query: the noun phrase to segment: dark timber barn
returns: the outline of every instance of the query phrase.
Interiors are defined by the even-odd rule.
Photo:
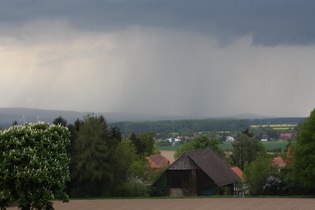
[[[187,151],[181,156],[171,165],[166,170],[153,185],[155,186],[155,189],[164,188],[164,192],[170,196],[211,195],[219,194],[224,195],[234,195],[234,184],[238,181],[238,177],[222,159],[211,149],[203,149],[201,150]]]

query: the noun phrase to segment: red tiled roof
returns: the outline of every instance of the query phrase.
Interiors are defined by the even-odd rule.
[[[146,157],[147,161],[148,160],[150,167],[155,168],[164,168],[168,166],[169,162],[169,160],[163,156],[158,154],[156,155],[151,155]]]
[[[238,174],[238,178],[239,176],[241,180],[244,181],[245,181],[244,176],[243,178],[243,173],[241,169],[237,167],[232,167],[231,169],[237,176]]]
[[[285,139],[292,138],[294,135],[294,133],[281,133],[279,138],[281,139]]]
[[[284,167],[286,164],[282,158],[280,157],[275,157],[273,160],[274,163],[280,167]]]

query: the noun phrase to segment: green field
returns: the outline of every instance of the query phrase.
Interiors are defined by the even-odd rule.
[[[288,142],[284,141],[270,141],[266,142],[262,142],[265,146],[267,151],[268,150],[274,149],[278,148],[281,148],[282,152],[285,149]],[[162,146],[158,147],[159,150],[170,151],[177,151],[175,150],[181,146],[179,145],[175,145],[177,146]],[[232,146],[231,142],[224,142],[224,143],[219,145],[221,149],[226,150],[232,150],[233,147]]]

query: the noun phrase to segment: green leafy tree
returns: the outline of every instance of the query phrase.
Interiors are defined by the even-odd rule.
[[[131,133],[130,137],[129,138],[134,144],[136,148],[137,152],[137,154],[141,154],[145,156],[154,154],[158,154],[160,153],[156,147],[155,144],[154,138],[156,137],[156,133],[151,131],[149,132],[143,133],[137,136],[135,133]]]
[[[119,128],[115,126],[116,127],[111,127],[109,130],[109,137],[107,141],[107,143],[111,148],[115,149],[122,140],[122,135]]]
[[[181,146],[181,147],[177,149],[175,154],[174,155],[175,158],[177,158],[181,156],[184,152],[192,150],[195,150],[209,148],[213,149],[217,154],[221,155],[222,152],[219,146],[220,141],[218,139],[214,138],[208,138],[210,137],[203,135],[205,136],[197,137],[195,138],[193,142],[186,143]]]
[[[67,152],[68,156],[72,161],[70,161],[70,165],[69,166],[70,170],[70,174],[71,174],[75,171],[76,165],[75,161],[72,160],[74,160],[75,156],[75,143],[78,137],[77,133],[79,132],[81,125],[83,125],[83,121],[82,121],[78,119],[73,123],[75,124],[70,124],[67,126],[69,130],[71,135],[70,140],[70,145],[67,146]],[[70,192],[73,187],[73,186],[76,181],[77,180],[72,179],[71,181],[67,183],[67,187],[66,189],[68,194],[72,194]]]
[[[197,137],[196,137],[194,142],[193,142],[195,149],[198,149],[211,148],[215,151],[217,152],[220,151],[219,144],[220,143],[219,139],[215,138],[208,138],[210,137],[203,135],[205,136]]]
[[[130,195],[130,192],[137,189],[130,187],[130,182],[135,179],[140,180],[142,183],[145,178],[147,167],[146,169],[144,158],[136,154],[136,150],[135,146],[132,141],[127,139],[120,142],[117,146],[111,157],[112,159],[113,165],[111,169],[114,175],[111,185],[111,195],[116,196],[125,196]]]
[[[112,182],[113,187],[117,186],[122,183],[124,183],[131,174],[130,173],[130,167],[137,158],[136,149],[134,145],[131,141],[132,140],[124,140],[119,143],[113,153],[112,158],[112,162],[114,163],[115,167],[112,168],[113,172],[115,175],[113,178],[113,184]]]
[[[193,130],[188,128],[184,128],[184,129],[179,130],[179,135],[181,136],[185,136],[192,137],[194,133],[194,131]]]
[[[181,147],[177,148],[175,154],[174,153],[174,158],[176,159],[181,156],[181,155],[187,151],[195,150],[195,148],[193,142],[190,142],[183,144]]]
[[[275,139],[279,139],[280,134],[279,131],[276,130],[272,128],[271,129],[268,125],[264,131],[270,138]]]
[[[144,150],[145,151],[143,151],[145,155],[149,155],[156,154],[160,153],[157,149],[155,145],[155,140],[153,139],[157,136],[155,132],[150,131],[150,132],[143,133],[138,136],[138,137],[142,143]]]
[[[72,197],[89,197],[112,196],[121,196],[125,195],[125,187],[130,186],[130,177],[142,178],[145,173],[145,167],[144,154],[151,151],[147,150],[153,145],[146,143],[154,137],[150,133],[137,136],[133,135],[134,140],[123,140],[122,135],[119,128],[115,126],[108,128],[107,122],[103,116],[87,115],[82,122],[78,121],[71,129],[77,138],[73,140],[74,144],[71,167],[71,173],[72,181],[69,187]],[[138,149],[142,152],[138,154]]]
[[[83,121],[82,121],[78,119],[73,123],[75,124],[70,124],[67,126],[69,130],[71,135],[70,140],[71,143],[67,148],[68,155],[72,158],[73,155],[75,150],[74,148],[75,142],[76,141],[78,137],[78,133],[80,129],[80,128],[83,124]]]
[[[141,141],[136,134],[132,132],[130,135],[129,139],[132,141],[136,148],[137,155],[138,154],[143,154],[144,152],[144,146]]]
[[[232,143],[233,149],[233,158],[236,166],[237,166],[243,170],[246,162],[250,163],[256,160],[259,154],[260,155],[266,156],[267,154],[265,146],[256,138],[250,133],[247,130],[243,132],[238,136],[236,141]]]
[[[156,145],[159,146],[171,146],[171,142],[167,140],[165,140],[163,141],[157,142]]]
[[[173,136],[173,134],[171,130],[166,130],[165,132],[161,133],[160,133],[158,137],[163,139],[172,138]]]
[[[67,126],[67,121],[61,116],[59,116],[59,117],[53,120],[53,124],[58,125],[59,124],[63,126]]]
[[[69,156],[70,157],[72,158],[74,154],[75,148],[74,150],[75,141],[76,141],[78,137],[78,133],[80,129],[80,128],[83,124],[83,121],[82,121],[78,119],[73,123],[75,124],[70,124],[67,126],[70,132],[71,136],[70,135],[70,140],[71,144],[67,147],[67,151]]]
[[[249,194],[252,195],[256,196],[258,195],[262,195],[264,191],[264,186],[267,180],[270,176],[275,174],[277,170],[274,168],[274,164],[272,164],[272,159],[263,155],[258,155],[258,156],[255,161],[248,163],[248,161],[245,165],[244,173],[246,182],[246,184],[248,187]]]
[[[264,135],[266,135],[271,138],[274,139],[278,139],[279,137],[280,132],[274,129],[269,126],[264,127],[260,126],[256,128],[250,128],[249,130],[255,137],[260,138]]]
[[[68,195],[64,192],[65,184],[69,179],[69,160],[66,151],[66,146],[70,143],[69,138],[70,134],[67,128],[59,125],[49,125],[46,123],[41,122],[36,124],[26,124],[22,126],[14,126],[4,131],[0,131],[0,196],[0,208],[3,209],[10,204],[14,202],[19,203],[19,208],[24,209],[53,209],[51,200],[59,200],[68,201]]]
[[[107,124],[105,120],[102,116],[86,115],[82,124],[77,134],[77,138],[74,143],[74,148],[75,152],[72,158],[73,170],[71,172],[71,176],[73,180],[73,188],[71,193],[74,197],[87,196],[100,196],[105,194],[112,179],[112,175],[110,171],[109,150],[106,140],[108,136]]]
[[[294,173],[297,179],[306,187],[315,188],[315,158],[314,154],[315,148],[315,108],[310,114],[306,121],[302,124],[297,136],[293,156],[293,165]]]

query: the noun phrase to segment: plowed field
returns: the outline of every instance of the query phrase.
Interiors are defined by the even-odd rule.
[[[271,210],[275,209],[290,210],[295,210],[299,209],[302,210],[315,209],[315,199],[311,198],[188,198],[184,199],[114,199],[92,200],[71,200],[69,203],[55,202],[54,206],[56,210],[102,210],[106,209],[123,210],[134,210],[132,209],[141,210],[182,210],[207,210],[211,209],[218,210],[252,210]],[[17,207],[11,207],[7,209],[17,209]]]

